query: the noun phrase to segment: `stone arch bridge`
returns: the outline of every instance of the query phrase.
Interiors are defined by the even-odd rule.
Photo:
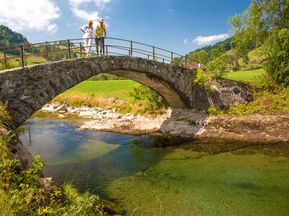
[[[6,106],[7,110],[12,117],[11,126],[17,127],[26,121],[30,116],[41,108],[59,94],[85,80],[100,73],[107,73],[127,78],[138,82],[151,88],[160,94],[172,108],[189,108],[197,110],[207,110],[209,103],[209,98],[206,92],[199,86],[194,84],[193,80],[195,79],[196,71],[172,63],[177,55],[184,60],[183,56],[163,49],[137,42],[114,38],[106,38],[105,55],[86,58],[83,58],[83,49],[82,40],[76,39],[72,40],[58,41],[51,43],[29,44],[3,50],[4,58],[0,60],[0,66],[4,64],[4,70],[0,72],[0,99]],[[35,62],[29,66],[26,60],[32,55],[44,56],[45,62]],[[15,59],[19,62],[21,67],[13,69],[8,69],[10,59]],[[236,96],[240,96],[240,90],[224,91],[229,92],[229,97],[234,103]],[[213,100],[219,100],[220,96],[218,91]],[[62,59],[57,59],[55,53],[61,54]],[[117,43],[110,42],[110,40],[117,41]],[[234,98],[230,96],[233,91]],[[228,85],[231,89],[232,84]]]
[[[193,80],[196,72],[182,67],[157,62],[145,59],[123,56],[101,56],[99,57],[73,59],[47,63],[20,68],[2,71],[0,74],[0,100],[7,104],[7,108],[13,119],[13,125],[17,127],[29,118],[34,113],[55,97],[66,90],[91,77],[103,72],[124,77],[141,83],[151,88],[160,94],[172,108],[188,108],[205,109],[206,103],[197,96],[203,95],[199,88],[193,86]]]

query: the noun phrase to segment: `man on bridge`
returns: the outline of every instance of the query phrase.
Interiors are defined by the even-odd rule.
[[[99,50],[100,52],[100,54],[104,54],[105,50],[104,49],[104,39],[106,36],[106,27],[104,23],[104,21],[101,17],[99,20],[99,22],[96,27],[95,35],[95,39],[97,55],[99,55]]]

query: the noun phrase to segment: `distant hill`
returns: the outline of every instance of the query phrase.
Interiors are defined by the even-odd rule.
[[[206,65],[207,64],[217,58],[224,54],[232,49],[232,38],[229,38],[225,40],[217,43],[213,45],[206,46],[204,47],[191,52],[186,55],[188,59],[188,62],[191,64],[201,63]]]
[[[210,70],[224,70],[228,71],[242,69],[240,70],[249,69],[260,68],[266,60],[262,52],[262,48],[261,47],[250,50],[247,54],[248,56],[248,60],[246,64],[243,62],[242,58],[238,57],[237,56],[236,50],[233,45],[233,37],[217,43],[213,45],[208,46],[195,50],[191,52],[186,55],[188,64],[190,68],[198,68],[199,63],[201,63],[202,67],[208,68]],[[184,61],[184,59],[180,58],[182,59],[177,59],[177,61]]]
[[[0,49],[2,49],[6,47],[22,44],[24,43],[25,44],[29,43],[27,39],[23,35],[12,30],[6,26],[2,25],[0,25]]]

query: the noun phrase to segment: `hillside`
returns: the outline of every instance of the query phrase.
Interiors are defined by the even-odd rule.
[[[26,44],[29,43],[28,41],[23,35],[12,30],[6,26],[2,25],[0,25],[0,49],[7,47],[24,43]]]
[[[188,64],[193,68],[196,68],[196,65],[199,63],[203,64],[205,68],[207,68],[211,71],[220,71],[244,70],[259,68],[261,68],[265,60],[266,60],[262,52],[262,47],[252,49],[247,51],[246,56],[247,54],[247,61],[245,64],[243,60],[238,54],[233,42],[234,38],[232,37],[217,43],[213,45],[203,47],[191,52],[186,55]],[[179,60],[183,61],[184,59]]]

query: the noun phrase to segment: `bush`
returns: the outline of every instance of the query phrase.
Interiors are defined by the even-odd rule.
[[[275,30],[272,35],[269,39],[266,45],[267,48],[266,51],[267,56],[268,60],[266,64],[265,63],[265,68],[270,77],[275,81],[280,84],[284,84],[285,86],[289,86],[289,60],[288,62],[289,56],[289,29],[283,29],[279,30]]]
[[[130,97],[132,97],[133,101],[138,102],[144,101],[147,102],[148,106],[148,109],[151,111],[156,111],[156,110],[166,106],[166,101],[157,93],[148,87],[140,84],[136,84],[133,86],[133,90],[130,94]]]
[[[209,85],[210,74],[205,74],[204,70],[200,68],[197,71],[196,76],[193,82],[198,85],[203,87],[206,91],[210,91],[210,83]]]
[[[259,93],[267,91],[272,93],[277,92],[282,88],[279,84],[274,81],[268,74],[264,74],[259,76],[255,79],[254,80],[252,83],[253,88],[256,93]]]

